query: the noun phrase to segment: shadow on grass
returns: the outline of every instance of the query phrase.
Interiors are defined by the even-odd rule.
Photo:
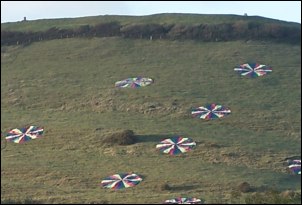
[[[10,199],[6,199],[2,200],[1,198],[1,204],[44,204],[40,201],[39,201],[31,199],[18,200]]]
[[[199,188],[199,185],[194,184],[192,185],[170,185],[171,189],[171,191],[186,191],[193,190]]]
[[[276,181],[276,184],[278,184],[278,187],[281,187],[289,189],[293,187],[294,188],[300,187],[301,189],[301,175],[294,174],[290,173],[287,173],[289,174],[281,178]]]
[[[174,134],[164,134],[162,135],[135,135],[137,140],[137,142],[159,142],[167,138],[170,138],[178,135]]]
[[[270,185],[264,185],[257,187],[253,187],[253,190],[251,191],[258,192],[265,192],[270,191],[272,190],[281,192],[282,191],[290,189],[301,189],[301,175],[288,174],[288,175],[283,176],[282,178],[276,179],[276,181]]]
[[[162,184],[159,184],[155,187],[157,187],[159,191],[169,191],[171,192],[188,191],[200,188],[201,187],[197,184],[171,184],[167,182],[163,182]]]

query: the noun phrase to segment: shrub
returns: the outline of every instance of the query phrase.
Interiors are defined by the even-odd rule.
[[[128,145],[136,143],[137,139],[132,130],[125,130],[123,131],[117,132],[112,134],[105,137],[103,141],[104,144],[115,145]]]
[[[244,182],[240,184],[239,184],[238,188],[240,189],[238,190],[244,193],[251,191],[251,187],[249,183],[245,182]]]

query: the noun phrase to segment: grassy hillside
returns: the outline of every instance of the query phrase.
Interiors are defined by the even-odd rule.
[[[76,28],[83,25],[89,25],[93,26],[101,23],[118,22],[122,25],[135,24],[175,24],[193,25],[196,24],[209,24],[232,23],[235,21],[243,21],[265,23],[277,23],[283,25],[298,27],[301,25],[293,22],[280,21],[275,19],[266,18],[258,16],[249,16],[231,15],[223,14],[219,15],[205,14],[175,14],[160,14],[141,16],[132,16],[112,15],[96,16],[76,18],[45,19],[37,20],[31,20],[29,19],[25,22],[22,21],[13,23],[5,23],[1,24],[1,29],[5,30],[16,31],[29,31],[33,32],[40,31],[44,31],[50,28],[55,27],[62,29]]]
[[[45,130],[44,137],[23,144],[5,143],[1,136],[1,201],[12,202],[29,200],[33,202],[50,203],[161,203],[165,200],[179,196],[201,198],[207,203],[247,203],[247,197],[254,197],[253,192],[262,193],[267,190],[275,190],[279,191],[296,190],[301,194],[301,177],[288,174],[283,163],[286,157],[301,154],[301,47],[285,44],[274,44],[266,42],[208,42],[153,40],[135,40],[113,37],[109,38],[78,38],[55,40],[34,43],[25,47],[10,46],[1,48],[1,131],[4,133],[11,129],[28,125],[43,126]],[[177,156],[168,156],[160,153],[154,148],[159,141],[174,135],[182,135],[194,139],[198,144],[193,151]],[[116,191],[105,189],[99,186],[102,179],[110,175],[121,172],[133,172],[143,176],[143,181],[135,187]],[[191,117],[190,108],[214,102],[225,105],[232,110],[232,114],[224,118],[210,121],[205,121]],[[273,72],[261,78],[251,79],[239,76],[232,70],[235,66],[250,61],[255,61],[272,66]],[[138,137],[138,143],[126,146],[104,146],[101,142],[104,137],[111,133],[126,129],[133,130]],[[153,78],[155,83],[147,87],[136,89],[120,89],[113,87],[116,81],[135,76],[144,76]],[[252,186],[252,192],[241,194],[238,190],[238,183],[247,182]],[[173,188],[167,190],[162,188],[166,183]]]

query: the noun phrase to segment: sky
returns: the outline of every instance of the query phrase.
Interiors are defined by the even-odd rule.
[[[244,15],[245,13],[249,16],[260,16],[280,20],[301,23],[301,1],[1,1],[1,23],[22,21],[25,16],[27,20],[49,19],[66,18],[73,18],[89,16],[112,15],[120,15],[141,16],[162,13],[183,13],[206,14],[229,14]]]

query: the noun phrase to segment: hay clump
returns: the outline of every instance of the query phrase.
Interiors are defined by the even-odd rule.
[[[112,145],[128,145],[135,144],[137,141],[137,139],[132,130],[124,130],[122,131],[121,131],[113,133],[110,134],[105,137],[102,142],[103,144]]]

